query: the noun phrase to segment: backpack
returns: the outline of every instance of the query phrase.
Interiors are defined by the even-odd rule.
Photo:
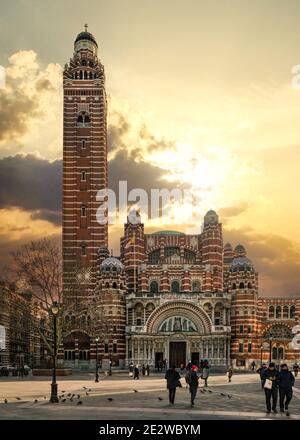
[[[191,378],[190,371],[188,371],[187,373],[186,371],[185,380],[188,385],[189,383],[190,385]]]

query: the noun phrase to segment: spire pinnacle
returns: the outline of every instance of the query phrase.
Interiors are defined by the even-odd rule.
[[[85,29],[85,32],[87,32],[88,26],[88,24],[86,24],[84,25]]]

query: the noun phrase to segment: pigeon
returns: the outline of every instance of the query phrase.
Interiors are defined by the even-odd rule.
[[[71,397],[71,393],[69,393],[68,392],[67,397]]]
[[[79,400],[81,396],[78,394],[77,397]]]
[[[64,398],[64,394],[62,394],[61,397]]]
[[[35,398],[34,403],[38,403],[38,400],[36,399]]]
[[[16,397],[17,400],[21,400],[21,398],[20,397]]]
[[[66,400],[65,397],[62,401],[63,403],[67,401]]]
[[[228,394],[228,398],[231,399],[232,397],[232,395]]]
[[[200,390],[201,393],[205,394],[205,391],[204,390]]]
[[[81,405],[82,403],[82,401],[78,401],[77,404],[77,405]]]
[[[89,396],[89,394],[90,393],[86,392],[86,396]]]
[[[87,389],[88,388],[84,386],[83,389]]]
[[[226,394],[222,393],[219,394],[222,396],[226,396]]]
[[[44,396],[44,399],[46,399],[46,396]]]
[[[210,393],[212,393],[212,391],[210,390],[207,391]]]
[[[90,392],[93,390],[89,389],[87,390]]]
[[[8,403],[7,399],[4,399],[4,403],[7,404]]]
[[[113,401],[113,398],[109,398],[106,400],[110,401]]]
[[[163,401],[163,398],[159,397],[158,398],[159,401]]]
[[[75,397],[75,394],[72,394],[71,398],[72,396],[72,398]]]
[[[134,390],[135,393],[138,393],[138,390]]]
[[[67,391],[63,390],[62,389],[62,393],[65,393]]]

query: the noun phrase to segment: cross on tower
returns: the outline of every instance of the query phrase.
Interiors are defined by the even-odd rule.
[[[88,24],[85,24],[84,28],[85,26],[85,32],[87,32],[88,26]]]

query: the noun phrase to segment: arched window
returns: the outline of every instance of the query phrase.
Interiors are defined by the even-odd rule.
[[[86,207],[85,206],[81,206],[81,217],[86,217]]]
[[[158,249],[156,250],[155,250],[149,253],[149,258],[148,256],[149,264],[151,264],[155,265],[159,263],[160,257],[160,250]]]
[[[146,319],[148,319],[148,318],[155,308],[154,304],[152,303],[148,303],[146,306]]]
[[[82,60],[81,63],[82,66],[86,66],[87,64],[86,60]]]
[[[87,71],[84,71],[84,79],[88,79],[88,75]]]
[[[111,287],[109,285],[109,283],[108,281],[105,285],[106,289],[107,288]]]
[[[81,170],[80,174],[81,180],[82,181],[86,181],[86,171],[85,170]]]
[[[82,256],[86,256],[86,246],[87,245],[83,244],[81,246],[81,254]]]
[[[83,77],[83,71],[80,71],[80,78],[82,81]]]
[[[239,289],[244,289],[245,287],[244,283],[242,282],[240,282],[239,285]]]
[[[174,280],[173,282],[172,280],[171,287],[171,292],[174,293],[179,293],[180,291],[180,285],[178,281]]]
[[[77,116],[77,123],[79,127],[88,127],[90,124],[90,116],[84,111]]]
[[[275,311],[274,313],[274,308],[273,306],[269,306],[269,319],[274,319],[274,315]]]
[[[193,281],[192,286],[192,291],[195,292],[200,292],[201,290],[201,286],[199,281],[198,280],[194,280],[196,281]]]
[[[117,283],[115,282],[113,282],[112,287],[115,289],[117,289]]]
[[[232,289],[235,290],[236,288],[236,283],[233,283],[232,285]]]
[[[158,293],[159,289],[158,282],[154,280],[152,282],[151,280],[150,287],[150,293]]]
[[[252,289],[252,285],[249,281],[248,284],[248,289]]]
[[[290,307],[290,319],[295,319],[295,315],[296,309],[294,305]]]
[[[271,337],[274,339],[287,339],[291,340],[292,338],[292,333],[291,329],[287,326],[278,324],[275,324],[265,331],[263,335],[264,338],[268,339]]]
[[[277,306],[276,309],[276,319],[280,319],[281,317],[281,306]]]
[[[283,309],[283,319],[288,319],[289,317],[289,310],[288,306],[284,306]]]

